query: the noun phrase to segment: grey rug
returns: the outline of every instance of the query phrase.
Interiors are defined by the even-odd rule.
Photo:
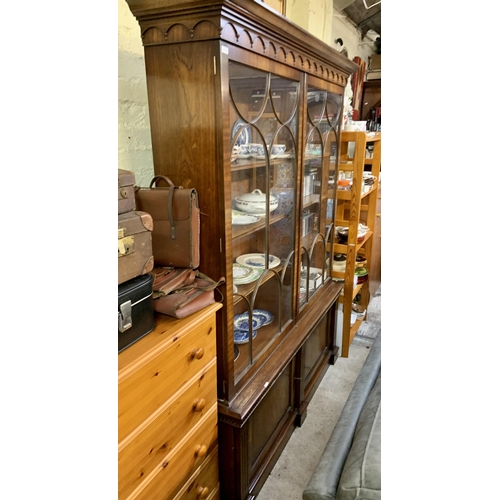
[[[375,339],[378,335],[381,329],[381,284],[377,291],[371,299],[367,309],[366,319],[361,324],[355,337]]]

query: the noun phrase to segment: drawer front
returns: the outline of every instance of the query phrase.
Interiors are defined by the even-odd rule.
[[[148,424],[138,433],[132,433],[133,439],[127,439],[119,445],[118,463],[119,473],[118,488],[120,498],[126,498],[149,474],[159,462],[177,446],[188,432],[199,423],[203,417],[216,403],[216,359],[213,359],[194,379],[184,392],[175,394],[155,415],[154,419],[148,419]]]
[[[218,458],[218,448],[217,446],[207,459],[207,461],[201,466],[200,471],[196,471],[190,479],[186,483],[173,500],[207,500],[210,498],[214,498],[219,489]]]
[[[157,464],[151,473],[143,482],[144,486],[129,496],[127,500],[165,500],[178,492],[186,481],[203,462],[208,454],[217,446],[217,405],[214,405],[204,419],[185,439],[180,445]]]
[[[216,356],[215,334],[215,317],[211,316],[188,334],[173,339],[169,346],[155,357],[120,379],[118,386],[118,442],[120,442],[162,405],[174,394],[185,385]]]

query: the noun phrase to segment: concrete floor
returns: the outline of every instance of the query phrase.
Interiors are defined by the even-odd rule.
[[[373,343],[373,338],[380,327],[380,292],[377,292],[378,300],[371,300],[368,310],[371,323],[356,335],[351,344],[348,358],[339,357],[335,365],[329,367],[310,403],[307,410],[307,416],[302,426],[295,429],[289,441],[258,496],[258,500],[302,500],[302,494],[317,464],[351,390],[357,376],[369,352],[369,348]]]

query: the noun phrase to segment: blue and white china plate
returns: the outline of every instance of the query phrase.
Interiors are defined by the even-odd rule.
[[[253,318],[256,318],[257,320],[261,320],[262,322],[260,326],[264,326],[270,324],[274,319],[274,315],[268,311],[260,309],[255,309],[253,312]]]
[[[252,325],[255,330],[269,324],[274,320],[274,315],[268,311],[260,309],[253,310],[252,321]],[[235,316],[234,321],[235,329],[249,330],[249,313],[247,312],[242,313],[242,314]]]
[[[252,141],[252,133],[249,125],[242,132],[238,137],[234,145],[250,144]],[[244,120],[238,119],[235,123],[232,129],[232,133],[231,137],[232,139],[238,134],[240,130],[244,128],[247,124]]]
[[[248,254],[242,255],[236,258],[236,262],[242,265],[247,266],[252,268],[263,269],[265,268],[265,254],[260,254],[257,253],[253,254]],[[269,268],[275,268],[280,264],[281,260],[277,257],[273,255],[269,255]]]
[[[245,330],[234,330],[234,343],[237,344],[244,344],[249,342],[249,332]],[[257,330],[253,330],[252,339],[256,339],[255,338],[257,334]]]
[[[248,313],[244,313],[234,317],[234,324],[235,330],[244,330],[249,331],[249,317]],[[252,319],[252,323],[253,329],[258,329],[262,324],[262,317],[258,319],[254,316]]]

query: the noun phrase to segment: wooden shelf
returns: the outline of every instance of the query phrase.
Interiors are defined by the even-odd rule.
[[[264,228],[266,224],[266,218],[264,213],[261,217],[261,220],[244,226],[232,225],[232,234],[233,240],[235,240],[253,233]],[[285,218],[285,214],[280,214],[274,215],[271,212],[269,224],[271,225]]]
[[[346,244],[334,243],[334,253],[340,253],[347,254],[348,249],[348,245]],[[357,243],[355,249],[357,253],[367,242],[372,236],[373,235],[373,231],[369,230],[366,234],[366,235],[364,239],[361,243]]]
[[[354,282],[355,260],[358,253],[362,254],[367,260],[367,268],[370,269],[376,213],[376,205],[379,188],[381,144],[381,133],[371,134],[364,132],[342,132],[340,140],[339,161],[339,170],[352,171],[353,183],[350,191],[337,191],[337,205],[335,225],[348,227],[350,239],[357,234],[359,223],[363,222],[369,229],[363,241],[352,245],[338,243],[334,243],[334,252],[346,255],[346,270],[342,297],[343,309],[342,340],[342,357],[348,357],[350,343],[358,330],[362,321],[358,320],[351,327],[350,322],[353,299],[361,293],[361,306],[366,308],[369,301],[369,286],[364,286],[369,280],[355,286]],[[367,192],[362,193],[364,168],[366,163],[371,165],[372,174],[377,179]],[[365,159],[367,143],[374,143],[373,158]],[[348,156],[352,152],[349,147],[349,143],[355,143],[354,156]]]

